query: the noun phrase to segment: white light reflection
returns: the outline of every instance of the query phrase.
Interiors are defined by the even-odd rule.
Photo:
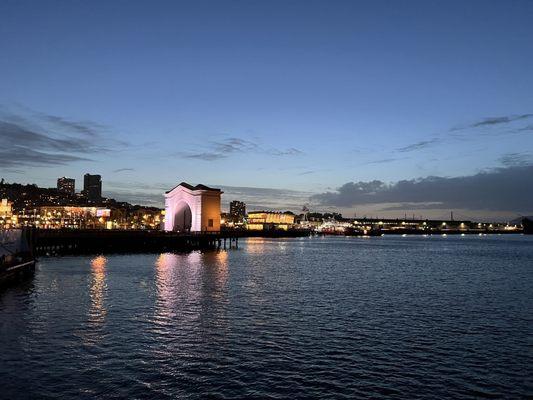
[[[155,273],[157,296],[154,317],[157,332],[163,334],[169,330],[188,335],[198,335],[205,323],[214,324],[227,304],[226,288],[228,263],[227,262],[227,251],[193,252],[187,254],[176,254],[166,253],[159,256],[155,264]]]
[[[262,254],[265,252],[266,240],[263,238],[248,238],[246,241],[246,246],[245,248],[248,253],[253,254]]]

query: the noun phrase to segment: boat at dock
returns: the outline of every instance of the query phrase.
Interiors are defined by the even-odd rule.
[[[33,254],[33,235],[31,229],[6,229],[0,231],[0,285],[32,273],[35,269],[36,260]]]

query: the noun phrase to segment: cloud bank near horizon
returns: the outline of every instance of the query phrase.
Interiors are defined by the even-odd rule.
[[[324,206],[347,208],[361,205],[400,204],[399,206],[384,208],[384,210],[415,209],[463,209],[477,211],[502,211],[526,214],[533,212],[533,165],[518,164],[504,168],[498,168],[469,176],[453,177],[443,177],[431,176],[417,179],[403,180],[389,184],[379,180],[367,181],[348,182],[341,186],[337,190],[313,195],[311,199]],[[524,158],[519,158],[522,163]]]
[[[310,197],[313,193],[309,192],[285,189],[253,187],[214,185],[208,184],[207,186],[219,188],[224,192],[222,200],[222,209],[227,209],[230,201],[237,200],[244,201],[247,205],[247,209],[252,210],[292,210],[297,211],[302,209],[302,206],[308,202]],[[162,183],[151,184],[133,183],[108,182],[109,189],[104,188],[104,195],[134,204],[142,204],[151,206],[164,207],[164,202],[163,193],[174,185]]]

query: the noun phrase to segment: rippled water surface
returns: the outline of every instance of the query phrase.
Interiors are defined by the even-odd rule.
[[[520,398],[533,396],[533,237],[513,236],[482,237],[391,237],[373,238],[247,239],[235,250],[182,254],[115,255],[86,257],[41,258],[33,280],[0,291],[0,398],[374,398],[448,398],[493,397]]]

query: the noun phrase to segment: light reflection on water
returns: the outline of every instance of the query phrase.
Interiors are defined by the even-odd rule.
[[[105,321],[105,317],[107,313],[104,302],[107,289],[106,284],[106,269],[107,259],[103,256],[100,255],[91,260],[91,282],[89,290],[91,301],[91,306],[88,314],[90,323],[97,325],[102,325]]]
[[[532,395],[531,382],[533,359],[528,343],[533,333],[533,237],[447,237],[445,241],[442,237],[382,238],[247,239],[239,243],[239,250],[200,252],[52,258],[41,259],[32,283],[0,292],[0,380],[5,398],[27,397],[108,398],[288,398],[371,398],[513,397]]]
[[[218,320],[223,318],[222,312],[227,302],[228,254],[226,250],[216,252],[193,252],[189,254],[182,254],[164,253],[158,256],[155,265],[155,274],[157,297],[154,310],[154,328],[177,329],[192,328],[208,315],[212,315],[212,310],[216,308],[218,312],[215,319]],[[179,327],[174,325],[179,323]]]

